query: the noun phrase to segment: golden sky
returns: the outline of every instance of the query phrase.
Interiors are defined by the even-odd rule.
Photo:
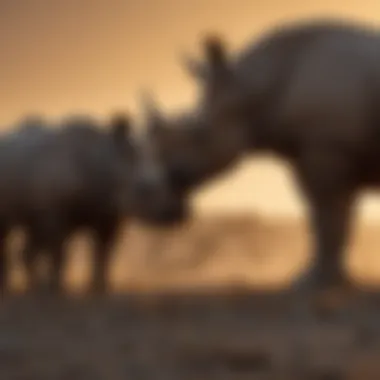
[[[344,17],[374,23],[380,23],[380,0],[321,0],[312,2],[300,0],[98,0],[0,0],[0,123],[5,128],[18,117],[27,112],[41,112],[49,116],[57,116],[71,112],[91,112],[97,115],[104,115],[115,109],[125,108],[136,112],[138,90],[142,88],[152,88],[167,109],[191,104],[195,88],[180,65],[181,52],[197,53],[199,37],[203,32],[216,31],[224,35],[232,48],[238,48],[262,31],[284,20],[328,16]],[[248,209],[272,215],[299,215],[302,210],[301,204],[293,188],[291,180],[282,166],[267,160],[256,160],[208,190],[199,197],[199,204],[204,209],[224,207],[233,210]],[[367,199],[363,206],[364,214],[380,220],[380,202]]]

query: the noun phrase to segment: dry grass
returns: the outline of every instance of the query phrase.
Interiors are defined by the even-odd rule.
[[[136,225],[126,226],[117,246],[110,274],[110,288],[115,291],[153,289],[171,289],[200,287],[241,286],[248,287],[275,288],[284,286],[294,279],[308,264],[310,259],[308,247],[311,241],[305,222],[267,220],[248,215],[232,216],[220,215],[198,218],[187,226],[177,230],[167,231],[150,231]],[[377,253],[380,246],[380,235],[376,226],[367,226],[359,225],[353,237],[347,253],[347,270],[355,281],[368,285],[377,285],[380,281],[380,257]],[[67,267],[66,280],[70,291],[79,292],[84,290],[91,274],[91,259],[87,237],[79,236],[73,240]],[[23,287],[23,270],[18,264],[16,253],[19,240],[16,236],[13,240],[14,253],[12,260],[13,273],[12,280],[15,287]]]
[[[367,302],[368,311],[361,313],[361,301],[354,300],[344,314],[352,317],[343,324],[340,320],[320,325],[308,325],[302,330],[307,358],[294,363],[301,351],[295,351],[295,342],[300,330],[292,317],[292,299],[283,294],[259,295],[252,292],[251,287],[271,288],[286,285],[307,263],[308,234],[304,225],[287,221],[267,221],[248,216],[201,218],[180,231],[162,232],[145,231],[135,225],[126,230],[120,240],[110,278],[112,288],[125,294],[97,299],[88,298],[61,300],[27,297],[11,299],[0,306],[0,380],[25,379],[104,379],[111,380],[138,379],[298,379],[379,379],[380,330],[377,321],[378,305]],[[378,283],[380,278],[380,263],[375,253],[380,245],[380,237],[376,229],[362,226],[356,232],[347,259],[347,267],[353,278],[367,285]],[[89,251],[85,239],[78,237],[73,243],[67,270],[67,283],[70,291],[79,292],[85,289],[90,271]],[[12,279],[15,287],[22,287],[23,273],[14,254],[12,260],[14,269]],[[358,322],[369,330],[357,340]],[[300,363],[305,365],[308,375],[295,375]],[[16,236],[13,242],[15,254],[20,240]],[[177,294],[168,290],[187,290]]]

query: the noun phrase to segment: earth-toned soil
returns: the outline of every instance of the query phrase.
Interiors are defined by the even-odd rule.
[[[0,303],[0,380],[17,380],[170,379],[380,379],[380,296],[356,294],[345,300],[341,297],[343,308],[333,316],[316,320],[311,318],[297,319],[294,312],[299,305],[292,295],[282,290],[267,292],[252,289],[282,287],[304,266],[303,252],[307,247],[306,229],[290,223],[270,223],[242,217],[201,220],[183,231],[149,238],[136,228],[123,238],[115,256],[115,264],[110,273],[110,295],[100,297],[92,297],[81,294],[88,278],[87,250],[82,241],[75,242],[68,268],[68,296],[62,299],[19,293]],[[357,283],[375,283],[378,279],[375,253],[378,239],[376,231],[366,227],[359,230],[353,243],[348,267]],[[14,255],[13,287],[17,291],[23,287],[22,272]]]

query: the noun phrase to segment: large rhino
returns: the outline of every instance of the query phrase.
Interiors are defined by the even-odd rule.
[[[225,43],[217,35],[209,35],[203,40],[204,62],[186,57],[186,68],[199,85],[199,98],[195,107],[186,115],[165,119],[157,110],[151,111],[148,123],[151,132],[156,138],[167,163],[173,185],[186,192],[227,169],[245,154],[271,152],[286,160],[292,169],[299,189],[309,209],[310,222],[314,235],[314,265],[296,284],[298,289],[315,290],[350,284],[342,266],[343,254],[349,237],[352,218],[360,191],[370,187],[377,187],[380,183],[380,30],[330,19],[296,24],[284,25],[270,32],[248,46],[234,56],[229,57]]]
[[[182,221],[187,212],[180,198],[170,193],[162,168],[154,155],[154,149],[146,139],[138,138],[132,134],[129,118],[122,114],[114,116],[105,126],[89,117],[77,116],[68,118],[53,126],[37,118],[29,118],[13,131],[0,139],[0,289],[5,290],[6,276],[5,239],[11,227],[18,225],[24,228],[27,238],[24,253],[30,285],[35,285],[35,262],[38,252],[45,249],[52,261],[50,288],[56,292],[60,289],[65,247],[70,235],[80,228],[90,229],[94,237],[95,272],[93,285],[95,291],[105,291],[106,273],[112,247],[119,227],[125,217],[136,216],[148,223],[169,224]]]

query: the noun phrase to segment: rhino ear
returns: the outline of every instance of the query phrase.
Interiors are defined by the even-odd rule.
[[[134,152],[132,140],[132,124],[130,116],[124,113],[118,113],[113,115],[110,122],[111,126],[111,137],[117,149],[119,150],[130,159],[133,159],[134,155]]]
[[[222,38],[216,35],[209,34],[204,37],[201,43],[203,52],[205,58],[205,62],[201,62],[193,58],[183,54],[182,60],[187,72],[194,78],[203,82],[211,78],[214,78],[216,74],[223,73],[227,73],[229,66],[227,50],[225,45],[226,45]]]
[[[111,119],[111,128],[112,132],[111,132],[113,136],[116,141],[122,141],[130,138],[132,128],[131,124],[131,119],[129,115],[122,113],[118,113],[114,115],[113,115]]]
[[[209,34],[204,37],[202,42],[204,54],[209,66],[213,70],[217,70],[224,69],[228,67],[228,56],[225,42],[224,42],[220,36]]]

